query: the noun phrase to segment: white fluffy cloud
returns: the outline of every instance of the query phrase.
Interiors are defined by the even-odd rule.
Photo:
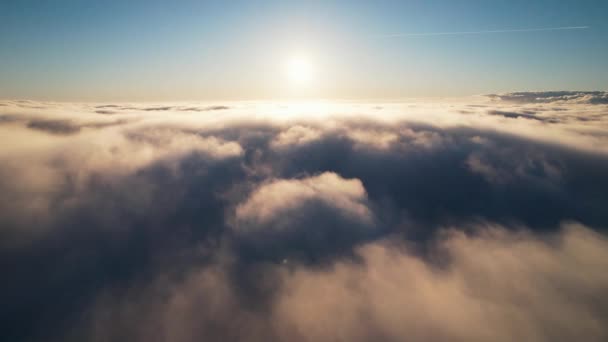
[[[559,235],[550,237],[546,240],[526,233],[510,233],[499,227],[488,227],[478,230],[478,235],[470,236],[454,231],[446,234],[435,248],[440,265],[433,265],[391,244],[372,244],[359,249],[364,265],[346,262],[336,263],[329,271],[299,270],[287,275],[284,293],[276,308],[276,315],[285,333],[284,339],[310,341],[362,341],[382,339],[389,341],[413,340],[418,341],[436,340],[469,341],[509,341],[518,340],[537,341],[574,340],[582,338],[592,341],[600,341],[608,337],[608,330],[603,321],[608,283],[608,277],[603,271],[608,265],[608,242],[606,238],[578,225],[568,225]]]
[[[296,125],[288,128],[286,130],[281,132],[271,143],[274,148],[279,149],[286,147],[297,145],[302,145],[310,143],[318,140],[321,138],[321,134],[320,130],[305,126],[300,125]]]
[[[344,214],[364,222],[371,222],[371,213],[366,204],[366,191],[359,179],[345,179],[335,173],[327,172],[319,175],[301,179],[274,180],[264,184],[254,190],[247,200],[236,207],[236,218],[240,222],[239,229],[247,230],[266,227],[266,224],[277,218],[292,215],[306,205],[315,202],[335,209]],[[289,229],[289,227],[280,227],[284,229]]]

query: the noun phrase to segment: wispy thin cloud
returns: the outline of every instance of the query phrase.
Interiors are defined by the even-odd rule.
[[[414,33],[396,33],[380,35],[374,36],[377,38],[391,38],[408,37],[431,36],[461,35],[478,35],[482,34],[503,33],[517,33],[532,32],[555,31],[578,30],[585,30],[591,28],[588,26],[568,26],[564,27],[558,27],[536,28],[513,29],[491,30],[467,31],[436,32]]]

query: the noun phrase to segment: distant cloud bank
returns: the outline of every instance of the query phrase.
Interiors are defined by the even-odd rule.
[[[557,91],[512,93],[431,102],[377,103],[105,103],[93,104],[10,101],[0,102],[0,257],[0,270],[5,276],[0,284],[0,340],[15,341],[416,341],[571,341],[603,341],[608,339],[608,195],[608,93]]]
[[[549,92],[519,92],[487,95],[490,97],[504,101],[510,101],[520,103],[572,103],[595,104],[608,104],[608,92],[600,91],[588,91],[584,92],[568,91],[551,91]]]

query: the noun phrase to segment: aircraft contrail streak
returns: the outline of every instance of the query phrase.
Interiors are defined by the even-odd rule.
[[[533,32],[546,31],[578,30],[589,29],[589,26],[569,26],[565,27],[559,27],[539,28],[517,29],[493,30],[471,31],[442,32],[416,33],[400,33],[381,35],[375,36],[378,38],[391,38],[406,37],[429,36],[458,35],[476,35],[480,34],[501,33]]]

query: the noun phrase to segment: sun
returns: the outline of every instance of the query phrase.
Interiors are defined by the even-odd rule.
[[[307,58],[301,57],[295,57],[286,61],[285,65],[285,69],[286,75],[288,79],[292,84],[299,85],[304,85],[309,84],[313,81],[314,77],[314,68],[312,63]]]

